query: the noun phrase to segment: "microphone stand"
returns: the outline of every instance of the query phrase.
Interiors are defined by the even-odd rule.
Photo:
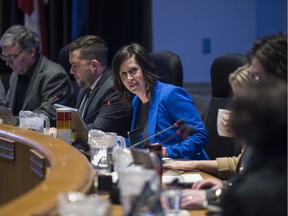
[[[167,128],[149,137],[144,139],[143,140],[136,143],[131,146],[132,147],[134,147],[149,140],[154,137],[158,136],[158,135],[163,133],[170,129],[178,127],[184,124],[186,122],[182,119],[179,120],[174,124]]]
[[[64,93],[60,92],[53,97],[44,103],[40,106],[31,112],[35,112],[42,108],[48,104],[54,101],[55,100],[59,99],[64,95],[62,94]],[[18,119],[18,122],[13,126],[17,126],[15,127],[19,126],[20,122],[20,119]]]
[[[55,96],[49,100],[44,103],[40,106],[31,112],[35,112],[46,106],[48,104],[54,101],[55,100],[60,99],[57,95]]]

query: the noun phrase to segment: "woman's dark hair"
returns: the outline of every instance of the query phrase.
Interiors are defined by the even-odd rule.
[[[272,150],[281,151],[287,151],[287,84],[283,80],[270,78],[255,85],[249,86],[242,91],[236,98],[233,103],[232,108],[231,121],[232,127],[236,135],[237,136],[244,139],[247,144],[252,146],[256,151],[267,152]]]
[[[288,36],[283,33],[278,33],[274,35],[264,36],[256,40],[253,44],[248,53],[248,56],[251,62],[252,58],[256,57],[258,61],[262,64],[265,69],[266,76],[267,75],[273,75],[284,80],[287,80],[287,37]]]
[[[112,61],[112,67],[114,78],[114,86],[120,97],[124,101],[129,104],[131,95],[129,91],[127,90],[122,82],[119,74],[121,65],[122,63],[132,57],[133,57],[141,69],[143,74],[144,80],[146,83],[146,90],[147,88],[146,94],[149,95],[153,90],[154,85],[156,82],[158,78],[157,70],[155,65],[150,57],[149,52],[143,47],[140,44],[134,43],[121,47],[115,55]]]

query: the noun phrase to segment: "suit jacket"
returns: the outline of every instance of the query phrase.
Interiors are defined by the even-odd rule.
[[[131,113],[130,109],[121,102],[117,94],[114,89],[114,81],[112,75],[111,67],[107,67],[103,73],[102,77],[100,79],[93,90],[90,94],[89,99],[87,105],[86,111],[83,117],[84,120],[87,125],[88,130],[95,129],[101,130],[105,132],[115,132],[119,135],[126,136],[131,124]],[[80,109],[79,108],[85,93],[85,89],[80,89],[76,104],[76,108]]]
[[[5,90],[1,77],[0,78],[0,106],[5,106],[6,104],[6,94]]]
[[[70,78],[67,73],[62,66],[56,63],[41,55],[40,55],[30,81],[22,108],[22,110],[28,110],[32,111],[36,109],[51,99],[56,95],[61,92],[63,93],[63,96],[59,99],[47,104],[40,109],[38,111],[48,116],[51,122],[51,126],[55,126],[56,120],[56,111],[53,105],[56,102],[60,104],[67,105],[71,106],[72,97],[73,93],[73,89]],[[10,109],[14,112],[16,100],[16,90],[18,79],[18,75],[12,72],[10,80],[10,89],[8,90],[7,97]]]
[[[208,140],[207,132],[203,123],[195,107],[192,99],[188,92],[183,88],[168,84],[162,83],[158,81],[154,86],[154,90],[151,96],[148,120],[148,137],[149,137],[171,126],[179,119],[184,119],[187,124],[193,126],[195,132],[187,139],[183,139],[182,136],[176,135],[177,128],[173,128],[157,136],[150,139],[150,143],[159,143],[164,145],[170,158],[181,158],[201,160],[209,159],[204,150]],[[140,108],[142,102],[137,95],[132,101],[133,115],[131,130],[135,129],[136,123]]]
[[[287,152],[277,154],[269,153],[263,157],[252,153],[249,163],[249,166],[243,174],[237,175],[232,182],[232,186],[227,190],[223,196],[223,211],[222,215],[227,216],[233,215],[234,216],[253,216],[257,215],[266,216],[278,216],[287,215]]]

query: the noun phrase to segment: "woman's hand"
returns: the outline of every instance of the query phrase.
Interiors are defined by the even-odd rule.
[[[197,190],[201,189],[205,189],[209,188],[217,190],[218,189],[222,189],[223,187],[223,182],[220,180],[209,178],[211,179],[207,179],[200,181],[196,182],[192,185],[192,189],[196,189]]]
[[[48,134],[53,136],[56,137],[57,137],[57,128],[54,127],[50,127],[49,130]]]
[[[206,202],[207,198],[206,197],[206,191],[204,190],[198,190],[188,189],[184,189],[183,191],[182,189],[182,194],[181,207],[184,208],[202,208]]]
[[[229,137],[233,137],[234,135],[233,131],[231,127],[230,112],[230,111],[228,112],[223,112],[221,116],[220,117],[220,122],[224,130],[225,130]]]

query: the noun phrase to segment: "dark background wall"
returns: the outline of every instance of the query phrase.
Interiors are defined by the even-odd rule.
[[[225,53],[236,52],[246,54],[253,42],[257,37],[282,31],[287,33],[287,0],[152,0],[152,33],[153,50],[159,50],[168,49],[175,52],[181,57],[184,71],[184,83],[210,83],[210,67],[212,62],[216,57]]]
[[[184,83],[210,83],[210,65],[214,58],[224,53],[231,52],[239,52],[245,54],[255,39],[262,35],[275,33],[280,31],[287,32],[287,0],[200,0],[84,0],[46,0],[44,8],[46,21],[45,26],[48,41],[48,57],[55,61],[60,49],[77,37],[86,34],[97,34],[106,41],[109,49],[109,57],[110,63],[114,54],[121,46],[131,42],[139,42],[150,51],[157,50],[170,50],[175,52],[181,57],[184,70]],[[18,9],[18,0],[0,0],[0,37],[11,24],[24,24],[24,13]],[[0,73],[10,70],[1,61],[0,63]]]
[[[110,52],[109,59],[111,59],[114,54],[120,47],[127,43],[134,42],[142,43],[149,51],[151,48],[151,0],[86,0],[48,0],[44,5],[45,21],[45,27],[48,39],[48,55],[52,60],[56,60],[58,52],[63,46],[79,36],[87,34],[96,34],[103,38],[107,43]],[[18,7],[18,0],[0,0],[0,35],[2,35],[7,28],[13,24],[24,24],[24,14]],[[77,30],[73,27],[77,25]]]

